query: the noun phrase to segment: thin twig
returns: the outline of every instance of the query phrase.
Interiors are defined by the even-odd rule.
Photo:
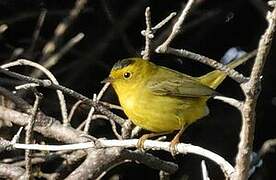
[[[71,122],[72,118],[74,115],[76,110],[81,103],[82,105],[82,101],[80,100],[78,100],[72,107],[68,116],[68,121]]]
[[[105,83],[104,85],[98,94],[96,99],[97,99],[98,102],[103,96],[103,95],[110,85],[110,83]]]
[[[210,180],[209,176],[208,175],[208,171],[206,165],[205,160],[202,160],[201,163],[202,174],[203,180]]]
[[[41,98],[41,94],[40,96],[36,91],[35,93],[35,100],[34,105],[32,111],[31,117],[27,126],[26,127],[26,132],[25,143],[27,144],[31,144],[32,142],[33,130],[37,113]],[[26,167],[25,178],[27,179],[31,179],[32,177],[32,167],[31,150],[26,150],[25,153],[25,159]]]
[[[109,109],[114,109],[123,111],[123,108],[121,106],[117,105],[102,101],[97,102],[103,105]]]
[[[142,52],[143,57],[141,58],[146,59],[148,60],[150,58],[151,48],[151,40],[154,36],[152,32],[151,21],[151,14],[150,7],[147,7],[145,11],[146,25],[146,30],[141,32],[145,37],[145,48]]]
[[[99,114],[94,114],[92,117],[93,121],[95,119],[102,119],[109,120],[109,118],[107,116]],[[86,126],[86,121],[83,121],[77,128],[77,130],[82,130],[80,129],[84,128],[85,124]]]
[[[95,109],[96,108],[92,107],[91,108],[88,115],[86,121],[85,119],[85,123],[84,132],[87,133],[88,133],[88,132],[90,125],[92,119],[93,119],[92,117],[95,111]],[[102,97],[104,93],[107,89],[109,87],[110,83],[105,83],[104,85],[98,94],[99,95],[94,94],[93,97],[93,101],[97,103],[98,103],[98,102]]]
[[[205,21],[216,19],[216,17],[220,15],[224,12],[223,10],[215,9],[216,10],[212,10],[204,14],[204,16],[200,16],[200,17],[195,19],[190,22],[187,22],[187,24],[185,24],[185,28],[181,29],[180,33],[178,34],[183,34],[183,33],[200,26],[205,23],[207,22]],[[162,31],[157,37],[155,41],[153,41],[153,48],[155,48],[159,46],[161,44],[171,31],[171,28],[168,27]]]
[[[19,59],[19,60],[9,63],[2,65],[1,68],[8,68],[10,67],[24,65],[33,67],[38,69],[42,71],[52,82],[53,83],[58,85],[59,84],[57,80],[53,74],[48,70],[44,67],[37,63],[24,59]],[[65,98],[63,94],[60,90],[58,90],[56,91],[58,96],[60,105],[61,111],[62,116],[64,125],[69,125],[68,119],[68,115],[67,110]]]
[[[137,136],[138,134],[142,129],[141,127],[137,126],[133,128],[131,132],[131,138],[133,138]]]
[[[153,27],[152,28],[153,33],[154,33],[159,29],[160,29],[166,24],[174,17],[175,17],[177,13],[176,12],[172,12],[172,13],[156,25]]]
[[[226,65],[222,64],[215,60],[207,57],[187,50],[181,49],[176,49],[169,47],[168,47],[166,51],[166,53],[171,54],[182,57],[186,57],[202,63],[210,66],[214,68],[222,71],[228,74],[228,76],[239,83],[242,83],[247,81],[248,79],[234,69],[230,68]]]
[[[80,130],[81,131],[85,126],[86,122],[84,121],[80,124],[79,124],[77,128],[76,129],[76,130]]]
[[[189,14],[190,11],[195,1],[196,0],[189,0],[186,5],[182,12],[177,21],[174,25],[172,29],[172,31],[168,38],[164,41],[162,45],[159,46],[156,50],[156,52],[160,53],[162,52],[166,52],[171,42],[180,31],[183,23],[186,18],[187,14]]]
[[[58,63],[59,60],[73,47],[78,43],[84,38],[84,33],[78,33],[77,35],[72,38],[57,52],[46,59],[42,64],[46,69],[49,69]],[[33,77],[40,77],[42,75],[41,71],[34,71],[32,74]]]
[[[131,148],[136,147],[138,140],[139,139],[123,140],[106,140],[98,139],[97,145],[93,142],[81,143],[77,144],[61,145],[47,145],[31,144],[33,145],[27,144],[21,144],[17,143],[13,145],[14,148],[21,149],[43,150],[50,151],[73,150],[82,149],[95,148],[99,148],[118,147]],[[210,151],[200,147],[189,144],[188,144],[181,143],[176,145],[176,151],[179,153],[185,154],[190,153],[205,157],[217,163],[228,177],[230,177],[234,171],[234,169],[231,164],[228,163],[225,159],[218,155]],[[150,140],[146,140],[144,144],[144,149],[164,150],[168,152],[170,152],[170,142],[163,142]]]
[[[90,110],[86,119],[85,122],[85,123],[84,131],[87,135],[88,133],[92,119],[92,117],[95,111],[95,107],[94,109],[93,105],[90,109]],[[95,93],[93,96],[93,100],[92,101],[96,102],[97,97]]]
[[[14,135],[11,141],[12,144],[17,143],[19,141],[20,135],[23,129],[23,127],[20,127],[16,134]],[[30,117],[30,119],[31,119],[31,118]]]
[[[171,20],[176,14],[175,12],[171,13],[171,14],[156,25],[157,26],[152,27],[151,18],[151,14],[150,7],[147,7],[145,11],[146,26],[146,30],[142,30],[141,33],[144,37],[145,35],[145,47],[143,51],[141,53],[143,59],[150,59],[150,55],[152,50],[152,39],[154,38],[154,34],[157,30],[161,28]]]
[[[224,96],[214,96],[213,98],[224,102],[238,109],[238,110],[242,110],[243,102],[240,101],[233,98],[228,97]]]
[[[39,86],[39,84],[33,83],[29,83],[25,84],[16,86],[15,87],[16,90],[25,89],[25,90],[34,88]]]
[[[112,128],[113,133],[114,133],[117,138],[117,139],[122,140],[123,139],[121,135],[118,133],[116,125],[114,121],[113,120],[109,120]]]
[[[275,152],[276,140],[276,139],[268,139],[270,140],[266,140],[263,144],[261,148],[258,153],[259,159],[269,152]]]
[[[33,34],[31,46],[30,47],[27,51],[28,54],[31,55],[33,51],[36,46],[39,36],[40,32],[44,22],[46,15],[47,11],[46,9],[42,9],[42,10],[37,21],[37,25],[36,26]]]
[[[54,37],[45,45],[42,52],[43,52],[43,54],[42,61],[44,61],[46,59],[56,50],[57,44],[60,39],[65,32],[68,28],[78,16],[81,11],[84,7],[87,2],[87,0],[76,0],[75,6],[74,7],[70,12],[68,17],[64,18],[62,22],[57,26],[54,33]]]

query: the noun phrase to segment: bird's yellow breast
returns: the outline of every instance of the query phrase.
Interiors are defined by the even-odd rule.
[[[138,87],[139,91],[134,89],[124,94],[119,94],[119,99],[120,103],[124,110],[127,116],[132,120],[134,124],[152,132],[169,132],[180,129],[184,124],[189,124],[195,121],[208,114],[208,109],[206,103],[206,99],[200,98],[182,98],[167,96],[163,96],[155,95],[150,92],[145,88],[142,90]]]

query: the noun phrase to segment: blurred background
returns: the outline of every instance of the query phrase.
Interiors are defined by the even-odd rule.
[[[117,60],[128,57],[139,56],[144,47],[144,38],[141,34],[141,30],[145,29],[145,20],[144,13],[147,6],[151,6],[152,22],[153,26],[173,12],[180,12],[187,1],[179,0],[153,0],[149,1],[143,0],[94,0],[89,1],[77,18],[73,21],[57,43],[56,52],[60,51],[72,37],[81,32],[85,35],[83,39],[61,57],[51,70],[61,84],[92,98],[102,87],[100,81],[107,77],[112,66]],[[198,0],[196,5],[187,19],[180,34],[176,37],[171,46],[176,48],[189,50],[217,60],[221,58],[230,47],[237,47],[248,52],[256,48],[259,40],[267,25],[265,18],[268,7],[265,1],[259,0]],[[0,24],[6,24],[9,28],[0,35],[0,60],[1,64],[20,58],[26,58],[43,64],[43,47],[54,35],[55,28],[66,17],[74,6],[75,0],[0,0]],[[210,115],[190,126],[184,134],[182,141],[203,147],[219,154],[234,165],[236,155],[241,121],[239,112],[228,105],[216,100],[209,100]],[[263,73],[262,91],[258,101],[256,120],[256,128],[254,144],[254,151],[258,152],[264,142],[269,139],[276,138],[276,85],[275,60],[276,40],[275,39]],[[201,179],[201,170],[200,166],[201,158],[193,155],[179,155],[173,159],[169,153],[153,151],[153,154],[167,160],[175,161],[181,166],[176,174],[172,175],[172,179]],[[153,54],[151,60],[157,64],[169,67],[184,73],[197,76],[213,70],[207,66],[188,59],[167,55]],[[102,179],[159,179],[159,172],[142,165],[133,162],[123,164],[113,169],[106,174]],[[275,179],[276,153],[272,152],[266,154],[263,158],[263,165],[256,170],[250,179],[259,180]],[[56,96],[53,91],[42,90],[46,97],[43,101],[42,110],[48,115],[61,119]],[[217,90],[224,95],[240,99],[244,98],[237,83],[228,78]],[[115,138],[107,121],[97,120],[92,125],[90,133],[97,137]],[[175,19],[174,19],[155,34],[153,46],[157,48],[168,35]],[[41,11],[47,11],[38,39],[33,47],[33,36]],[[206,160],[211,179],[222,179],[223,175],[218,167],[213,163]],[[79,108],[72,124],[78,125],[84,120],[87,114],[87,108]],[[106,101],[118,104],[115,93],[110,87],[103,98]],[[248,76],[252,63],[250,62],[237,69]],[[7,136],[13,136],[15,132],[6,127],[1,127],[1,134]],[[28,73],[32,70],[27,68],[15,68],[22,73]],[[74,105],[75,100],[67,98],[68,106]],[[1,82],[3,86],[10,88],[8,84]],[[117,112],[122,116],[124,116],[121,112]],[[173,134],[167,138],[173,138]]]

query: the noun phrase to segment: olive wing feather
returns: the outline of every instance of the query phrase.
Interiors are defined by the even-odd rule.
[[[197,79],[187,75],[162,67],[156,74],[152,76],[152,78],[148,81],[147,86],[154,94],[159,95],[177,96],[180,97],[193,97],[212,96],[216,94],[217,94],[215,90],[199,82]]]

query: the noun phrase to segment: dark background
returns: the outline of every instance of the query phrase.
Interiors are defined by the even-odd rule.
[[[113,64],[120,59],[139,55],[144,45],[144,39],[140,31],[145,28],[144,11],[147,6],[151,6],[152,18],[152,23],[156,24],[173,11],[180,12],[185,1],[181,0],[153,0],[149,1],[135,0],[94,0],[89,2],[84,10],[64,35],[58,46],[58,50],[71,38],[79,32],[85,33],[85,38],[63,57],[51,70],[62,85],[69,87],[90,97],[102,87],[100,81],[107,77]],[[230,1],[224,0],[199,0],[197,5],[187,19],[182,32],[173,42],[172,47],[186,49],[219,60],[230,47],[239,47],[246,51],[252,50],[258,46],[259,38],[266,28],[265,13],[268,8],[262,0],[234,0]],[[41,50],[45,43],[51,39],[55,28],[60,21],[68,15],[69,11],[74,5],[74,1],[68,0],[0,0],[0,24],[4,23],[9,26],[8,30],[0,36],[0,63],[11,61],[11,55],[15,48],[21,48],[25,50],[29,48],[32,40],[32,35],[36,25],[38,16],[43,8],[48,10],[37,45],[31,55],[23,53],[20,57],[28,58],[38,62],[41,57]],[[184,134],[182,141],[206,148],[219,154],[234,164],[238,144],[241,119],[238,111],[228,105],[216,100],[209,100],[210,112],[209,116],[191,126]],[[274,57],[275,57],[275,40],[270,54],[264,69],[261,95],[258,100],[254,151],[258,151],[266,139],[276,138],[275,104],[275,82],[276,78]],[[200,166],[201,158],[193,155],[178,155],[174,160],[169,153],[159,152],[152,152],[157,156],[179,163],[180,169],[171,179],[201,179],[201,170]],[[155,63],[166,66],[191,75],[201,75],[213,69],[193,61],[168,55],[153,54],[152,59]],[[123,179],[158,179],[158,172],[140,164],[132,163],[126,163],[115,168],[105,175],[104,179],[116,178]],[[276,153],[267,153],[263,159],[263,165],[257,169],[252,179],[275,179]],[[53,92],[45,91],[47,98],[43,100],[43,111],[60,119],[58,102]],[[238,84],[231,79],[227,79],[219,88],[219,92],[227,96],[243,99],[243,97]],[[91,128],[91,133],[95,136],[113,138],[109,123],[100,120],[95,122]],[[222,179],[222,174],[217,166],[207,160],[207,166],[211,179]],[[166,31],[172,26],[171,22],[155,35],[154,46],[158,46],[167,35]],[[86,109],[80,109],[73,121],[76,125],[85,119]],[[110,102],[116,102],[116,96],[110,87],[103,99]],[[248,63],[238,69],[248,75],[252,63]],[[68,98],[68,102],[71,106],[75,102]],[[25,73],[30,70],[25,68]]]

